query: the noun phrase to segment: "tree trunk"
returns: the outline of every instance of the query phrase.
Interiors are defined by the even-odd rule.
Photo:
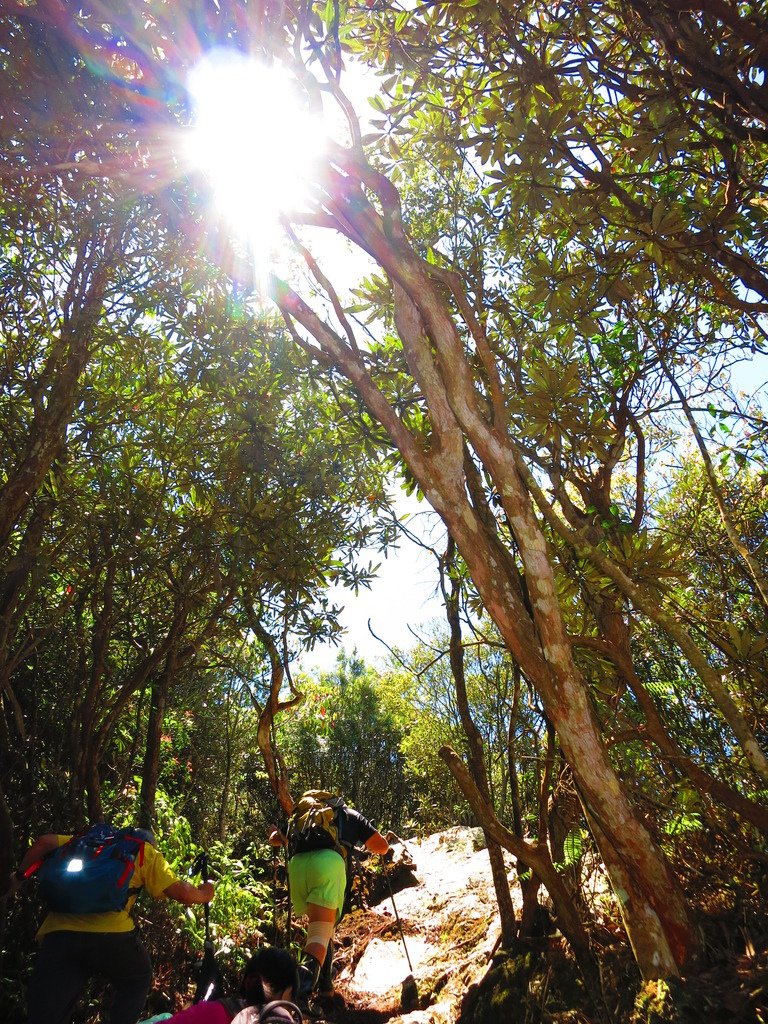
[[[522,861],[529,864],[544,884],[552,900],[559,927],[571,946],[587,985],[587,990],[602,1021],[605,1015],[601,994],[599,971],[591,950],[589,939],[584,929],[573,901],[552,863],[545,845],[531,843],[519,839],[499,822],[490,806],[481,794],[458,755],[449,746],[442,746],[439,752],[440,756],[446,763],[481,825],[498,843]]]
[[[250,618],[251,629],[263,644],[270,660],[271,670],[270,692],[264,707],[260,711],[257,732],[257,742],[263,757],[271,787],[285,814],[290,814],[294,801],[289,792],[287,776],[274,743],[273,734],[274,720],[279,712],[297,704],[302,700],[301,694],[295,693],[289,701],[280,701],[279,696],[285,674],[285,668],[274,640],[254,613]]]
[[[521,467],[527,485],[534,495],[538,506],[555,532],[581,557],[585,558],[615,584],[625,598],[663,629],[678,645],[732,731],[746,759],[758,778],[768,783],[768,760],[745,716],[724,684],[720,674],[710,663],[682,624],[663,608],[656,595],[635,584],[620,567],[609,558],[580,531],[575,530],[561,521],[552,508],[532,474]]]
[[[229,730],[227,730],[227,746],[225,762],[225,772],[220,795],[219,806],[217,831],[220,842],[224,843],[226,839],[227,829],[227,806],[230,798],[232,771],[232,749],[231,736]]]
[[[585,810],[617,893],[628,893],[622,907],[629,934],[638,928],[642,936],[630,937],[642,974],[649,978],[677,975],[686,963],[695,943],[695,936],[683,895],[663,856],[633,810],[608,759],[583,681],[571,660],[563,632],[561,640],[554,637],[544,646],[546,667],[522,649],[517,635],[518,623],[510,617],[508,609],[501,609],[497,595],[503,594],[505,581],[492,573],[493,565],[483,564],[476,535],[464,548],[472,575],[503,636],[525,656],[520,665],[536,686],[583,798]],[[627,874],[638,880],[638,884],[626,887]]]
[[[39,394],[34,415],[25,444],[14,468],[0,488],[0,551],[4,550],[24,511],[29,507],[65,442],[66,433],[76,402],[80,378],[90,355],[95,329],[102,312],[109,273],[118,251],[119,230],[115,230],[110,238],[95,249],[103,253],[101,260],[91,266],[88,250],[93,243],[91,239],[83,241],[77,254],[76,265],[66,293],[59,337],[52,345],[39,379]]]
[[[461,588],[457,573],[455,543],[449,538],[445,561],[440,570],[442,592],[450,630],[449,656],[456,692],[458,709],[468,744],[470,769],[475,783],[487,805],[492,804],[485,764],[482,738],[473,720],[467,695],[459,604]],[[502,849],[493,837],[486,832],[485,835],[500,916],[502,943],[505,948],[511,948],[516,937],[517,929],[513,904]],[[451,584],[450,591],[446,590],[445,579],[446,569],[449,575]]]
[[[768,611],[768,578],[762,570],[759,562],[750,551],[738,531],[726,504],[722,486],[719,481],[710,455],[689,404],[673,373],[669,369],[664,358],[660,356],[660,361],[671,387],[676,394],[700,452],[710,490],[717,507],[727,537],[733,549],[742,560],[753,582],[755,595],[763,605],[764,610]]]
[[[176,647],[169,654],[163,671],[157,676],[153,678],[150,690],[150,704],[146,735],[145,751],[141,775],[138,822],[141,827],[150,828],[154,826],[156,794],[160,770],[160,757],[163,723],[170,684],[176,673]]]
[[[589,644],[610,657],[624,681],[632,691],[645,718],[647,736],[658,748],[660,753],[672,770],[684,774],[699,792],[706,795],[751,823],[764,834],[768,836],[768,806],[757,804],[704,770],[690,757],[683,752],[667,731],[661,719],[650,694],[635,672],[630,650],[629,635],[626,622],[618,610],[605,608],[598,600],[597,607],[598,618],[605,640]]]
[[[522,841],[524,837],[524,829],[517,767],[515,754],[514,731],[519,705],[520,687],[521,679],[519,667],[515,666],[515,676],[513,702],[509,723],[507,747],[508,771],[509,775],[513,830],[515,836]],[[530,938],[538,904],[538,891],[542,882],[526,862],[517,857],[516,868],[522,893],[522,909],[518,936],[523,939]]]
[[[635,920],[652,942],[632,941],[642,957],[637,963],[645,978],[678,976],[696,950],[697,938],[681,888],[629,800],[609,760],[590,701],[588,688],[574,663],[558,602],[558,592],[544,534],[534,514],[531,497],[523,478],[525,470],[508,429],[503,389],[487,338],[457,277],[426,264],[412,249],[404,228],[397,190],[388,179],[368,165],[361,151],[338,148],[325,170],[323,205],[333,225],[376,259],[392,283],[395,325],[410,372],[418,386],[430,430],[418,432],[405,423],[377,385],[346,318],[341,317],[345,335],[337,333],[282,281],[272,278],[271,293],[296,339],[302,342],[297,321],[317,343],[303,342],[313,356],[343,372],[355,386],[371,414],[389,434],[412,475],[454,539],[484,605],[517,663],[540,695],[548,719],[553,724],[590,818],[598,823],[607,865],[623,867],[613,881],[623,891],[625,872],[635,879],[628,928]],[[464,462],[469,460],[483,468],[485,485],[494,489],[511,530],[513,551],[499,538],[494,518],[471,499],[473,485]],[[463,317],[465,334],[457,329],[448,293]],[[473,344],[472,363],[467,355],[468,338]],[[381,213],[368,199],[374,193]]]
[[[103,821],[103,808],[101,794],[101,784],[99,768],[93,745],[90,746],[83,764],[83,780],[86,797],[86,813],[88,823]],[[78,826],[85,824],[85,820],[78,820]]]

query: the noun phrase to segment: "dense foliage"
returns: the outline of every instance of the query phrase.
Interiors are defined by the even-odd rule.
[[[749,951],[765,900],[767,793],[765,418],[759,403],[733,386],[738,364],[764,352],[768,326],[765,13],[756,5],[643,2],[271,4],[115,0],[97,7],[9,3],[0,36],[4,197],[0,201],[0,694],[0,827],[6,868],[33,832],[106,814],[157,822],[165,808],[189,841],[221,841],[221,863],[245,863],[256,836],[285,809],[289,790],[317,783],[338,787],[382,825],[420,829],[477,819],[490,843],[506,945],[529,938],[530,912],[543,885],[583,972],[598,993],[605,922],[585,900],[578,874],[586,852],[602,859],[619,899],[612,909],[646,980],[694,974]],[[308,105],[337,100],[349,123],[329,150],[305,208],[283,212],[294,262],[268,285],[282,320],[253,300],[248,260],[209,214],[207,183],[180,170],[172,134],[190,118],[183,78],[200,53],[217,44],[270,56],[297,72]],[[426,497],[452,538],[439,562],[447,624],[379,678],[352,659],[319,681],[289,674],[293,654],[338,630],[326,585],[368,583],[355,552],[392,534],[377,518],[389,473]],[[376,264],[350,300],[313,256],[317,226],[340,233]],[[343,95],[343,63],[352,54],[380,73],[371,129],[364,136]],[[522,921],[506,918],[501,847],[514,853],[524,897]],[[245,910],[232,892],[223,903],[260,924],[262,895]],[[728,922],[728,941],[711,940],[717,919]]]

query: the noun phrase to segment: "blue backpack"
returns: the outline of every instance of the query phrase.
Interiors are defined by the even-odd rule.
[[[137,862],[143,864],[145,840],[130,829],[116,829],[104,823],[98,823],[77,835],[45,857],[36,872],[40,895],[52,912],[73,914],[92,914],[122,910],[135,890],[129,888]]]

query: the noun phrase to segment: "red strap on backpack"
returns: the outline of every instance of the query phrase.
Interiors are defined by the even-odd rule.
[[[27,868],[22,874],[24,879],[28,879],[39,870],[43,863],[43,858],[42,858],[30,864]]]
[[[118,878],[117,887],[119,890],[122,886],[133,870],[134,862],[127,858],[125,868],[119,879]]]
[[[88,832],[90,828],[86,828],[73,835],[63,844],[51,850],[38,860],[32,863],[23,873],[24,880],[28,879],[38,871],[48,856],[49,857],[63,849]]]

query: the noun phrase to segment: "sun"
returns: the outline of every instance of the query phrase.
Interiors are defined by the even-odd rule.
[[[295,79],[278,63],[267,64],[239,51],[219,49],[207,53],[190,72],[187,85],[193,105],[193,120],[186,147],[188,160],[205,175],[210,185],[219,215],[227,222],[231,231],[248,246],[258,263],[267,262],[279,239],[278,219],[281,212],[296,209],[307,200],[312,173],[322,157],[324,135],[321,115],[310,113]]]

